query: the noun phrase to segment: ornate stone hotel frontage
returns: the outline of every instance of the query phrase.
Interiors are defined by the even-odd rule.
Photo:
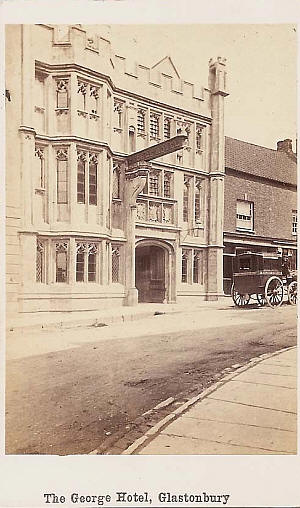
[[[224,58],[209,61],[208,87],[201,88],[181,78],[170,57],[165,57],[151,68],[138,63],[133,69],[124,57],[115,54],[109,41],[96,34],[81,25],[8,25],[6,31],[6,86],[9,97],[6,106],[7,174],[6,178],[7,230],[7,315],[12,317],[21,313],[90,310],[147,302],[173,302],[191,299],[217,299],[222,293],[223,269],[224,147],[223,113],[226,94],[226,67]]]

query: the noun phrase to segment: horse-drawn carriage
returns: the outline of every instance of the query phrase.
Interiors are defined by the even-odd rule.
[[[285,294],[287,294],[289,303],[293,305],[297,304],[297,273],[288,270],[282,262],[281,258],[266,258],[261,254],[249,252],[237,255],[234,261],[234,269],[233,282],[231,290],[232,298],[236,306],[242,307],[248,305],[252,299],[259,305],[263,305],[267,304],[273,308],[279,307],[282,303]]]

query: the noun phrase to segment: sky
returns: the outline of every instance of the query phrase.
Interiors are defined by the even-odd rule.
[[[110,38],[116,53],[146,65],[151,66],[167,55],[171,57],[181,77],[191,82],[207,86],[208,72],[208,62],[211,57],[223,56],[227,59],[228,90],[230,94],[225,100],[225,135],[274,149],[278,140],[289,138],[293,140],[294,150],[297,127],[296,82],[297,35],[295,25],[279,24],[248,24],[218,24],[160,25],[107,25],[102,28],[104,34]]]

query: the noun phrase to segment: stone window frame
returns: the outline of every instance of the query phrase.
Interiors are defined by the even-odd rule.
[[[100,102],[102,83],[95,83],[83,78],[79,75],[77,75],[77,97],[80,93],[84,98],[83,107],[79,107],[78,100],[77,103],[77,110],[78,116],[82,116],[96,119],[100,118]],[[91,97],[94,97],[94,103],[92,108],[92,103]]]
[[[99,191],[98,189],[99,175],[98,177],[99,171],[99,154],[93,151],[93,152],[89,151],[88,164],[88,204],[94,206],[98,206],[98,195]],[[92,168],[95,164],[95,172],[92,171]],[[94,178],[94,183],[93,181]]]
[[[113,102],[113,127],[114,131],[122,132],[124,128],[124,114],[125,102],[122,100],[118,98],[114,97]]]
[[[85,204],[86,202],[86,183],[87,173],[86,168],[87,164],[87,152],[82,150],[77,150],[77,204]]]
[[[149,132],[150,140],[154,140],[158,141],[160,140],[161,128],[161,123],[162,113],[161,113],[157,111],[150,110],[149,123]]]
[[[75,239],[75,283],[99,283],[100,277],[99,261],[100,257],[100,242],[87,239]],[[94,268],[93,272],[90,269],[90,257],[95,255]],[[82,261],[78,262],[78,257],[80,254],[82,257]],[[78,270],[78,266],[79,262],[82,266],[82,270]],[[94,278],[89,277],[92,272],[94,275]],[[79,277],[79,274],[82,274],[82,277]]]
[[[174,194],[174,180],[173,182],[174,177],[174,173],[170,171],[164,170],[163,173],[163,197],[166,198],[172,199],[172,197]]]
[[[173,118],[171,116],[165,115],[164,116],[163,133],[164,140],[170,139],[171,137],[171,127]]]
[[[64,147],[56,147],[56,204],[69,204],[69,147],[62,146]],[[63,168],[59,166],[61,166],[60,162],[66,162]],[[65,190],[61,189],[63,183],[65,183]],[[62,176],[65,172],[65,179],[62,179]],[[65,199],[62,198],[63,193],[65,193]]]
[[[46,271],[47,266],[46,259],[47,261],[48,244],[48,240],[46,239],[37,237],[36,240],[36,278],[35,276],[36,283],[42,284],[46,284],[47,282],[47,269]]]
[[[203,179],[202,179],[198,177],[194,177],[194,221],[195,225],[202,224],[203,222],[202,200],[202,187]]]
[[[141,192],[142,195],[146,195],[152,198],[156,197],[166,199],[174,199],[174,172],[168,168],[166,169],[162,168],[158,168],[152,167],[149,172],[147,176],[146,183],[144,188]],[[156,194],[150,193],[150,179],[152,175],[157,176],[157,189],[158,189]],[[165,180],[167,176],[169,180],[170,188],[170,196],[165,196]]]
[[[194,284],[198,284],[203,285],[203,259],[204,253],[202,249],[193,249],[193,253],[192,254],[193,258],[192,271],[192,283]]]
[[[182,197],[182,222],[189,225],[190,228],[204,228],[205,212],[205,179],[202,177],[197,175],[185,173],[184,175],[184,179]]]
[[[203,274],[204,266],[204,253],[203,249],[198,248],[186,247],[182,247],[181,256],[181,283],[184,284],[203,285],[204,281],[204,272]],[[195,260],[197,260],[197,271],[195,274]]]
[[[99,191],[98,187],[99,181],[99,164],[100,160],[99,156],[101,152],[98,151],[82,145],[76,145],[77,161],[77,171],[76,175],[77,189],[77,195],[76,200],[77,204],[86,204],[90,206],[98,206],[99,198]],[[84,198],[82,201],[78,201],[78,192],[79,186],[78,184],[83,182],[79,182],[78,177],[83,171],[79,172],[79,159],[85,163],[84,173]],[[95,174],[92,173],[92,165],[95,164],[96,168]]]
[[[58,239],[53,240],[54,256],[54,263],[55,271],[54,269],[55,283],[62,283],[69,284],[70,266],[70,259],[69,255],[70,247],[70,239],[66,239],[60,240]],[[63,272],[59,273],[58,260],[58,254],[65,253],[66,265],[65,276]]]
[[[147,111],[145,108],[139,107],[137,111],[137,136],[145,136],[146,132],[146,121]]]
[[[201,154],[203,153],[204,149],[204,127],[201,125],[196,123],[195,146],[196,144],[196,153]]]
[[[123,245],[117,242],[112,242],[111,245],[110,267],[110,274],[111,283],[114,284],[122,284],[123,282],[123,256],[124,258],[123,251]],[[118,270],[117,274],[117,278],[115,273],[114,263],[116,259],[118,260],[117,270]]]
[[[119,201],[122,199],[121,194],[121,168],[119,163],[114,162],[113,164],[112,173],[112,200],[116,200]]]
[[[56,110],[58,113],[63,111],[67,112],[69,110],[70,104],[70,78],[69,74],[68,76],[62,75],[64,76],[56,76],[54,77],[56,86]]]
[[[182,248],[181,255],[181,283],[184,284],[189,284],[190,282],[190,261],[192,249],[184,248]]]
[[[46,147],[47,146],[36,143],[35,148],[34,157],[39,159],[39,185],[34,188],[38,191],[45,191],[46,183]]]
[[[184,175],[183,189],[183,193],[182,198],[183,199],[182,204],[182,220],[185,224],[190,222],[190,200],[191,202],[190,196],[191,190],[190,192],[191,186],[192,176],[188,175]]]

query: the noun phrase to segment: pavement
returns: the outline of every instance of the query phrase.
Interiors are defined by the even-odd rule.
[[[171,314],[185,312],[193,307],[193,310],[209,308],[216,309],[226,306],[227,308],[234,306],[231,297],[221,297],[216,301],[209,301],[201,300],[196,303],[185,302],[172,304],[154,303],[140,303],[134,307],[118,306],[113,306],[107,309],[101,309],[93,311],[76,311],[68,312],[60,311],[52,312],[22,313],[18,316],[13,318],[7,317],[6,322],[6,332],[13,332],[27,330],[52,330],[91,326],[98,327],[148,318],[160,314]]]
[[[297,348],[293,347],[275,353],[265,354],[258,358],[252,359],[250,363],[224,378],[168,415],[129,447],[123,454],[158,455],[220,454],[231,455],[297,454],[297,393],[296,389],[297,379]]]
[[[296,322],[295,306],[286,305],[278,308],[274,316],[274,310],[269,308],[259,308],[255,306],[244,309],[235,307],[231,298],[223,298],[216,302],[198,302],[188,306],[181,304],[140,304],[134,308],[111,309],[111,314],[102,313],[100,317],[87,321],[64,321],[62,326],[57,326],[57,322],[48,323],[41,328],[42,322],[33,323],[29,320],[26,326],[14,328],[6,333],[6,360],[13,360],[76,348],[96,342],[108,341],[123,338],[138,338],[146,335],[149,337],[161,334],[168,334],[214,328],[224,328],[235,325],[240,326],[254,325],[263,319],[266,326],[273,325],[275,317],[279,323],[285,323],[288,316],[292,315]]]

